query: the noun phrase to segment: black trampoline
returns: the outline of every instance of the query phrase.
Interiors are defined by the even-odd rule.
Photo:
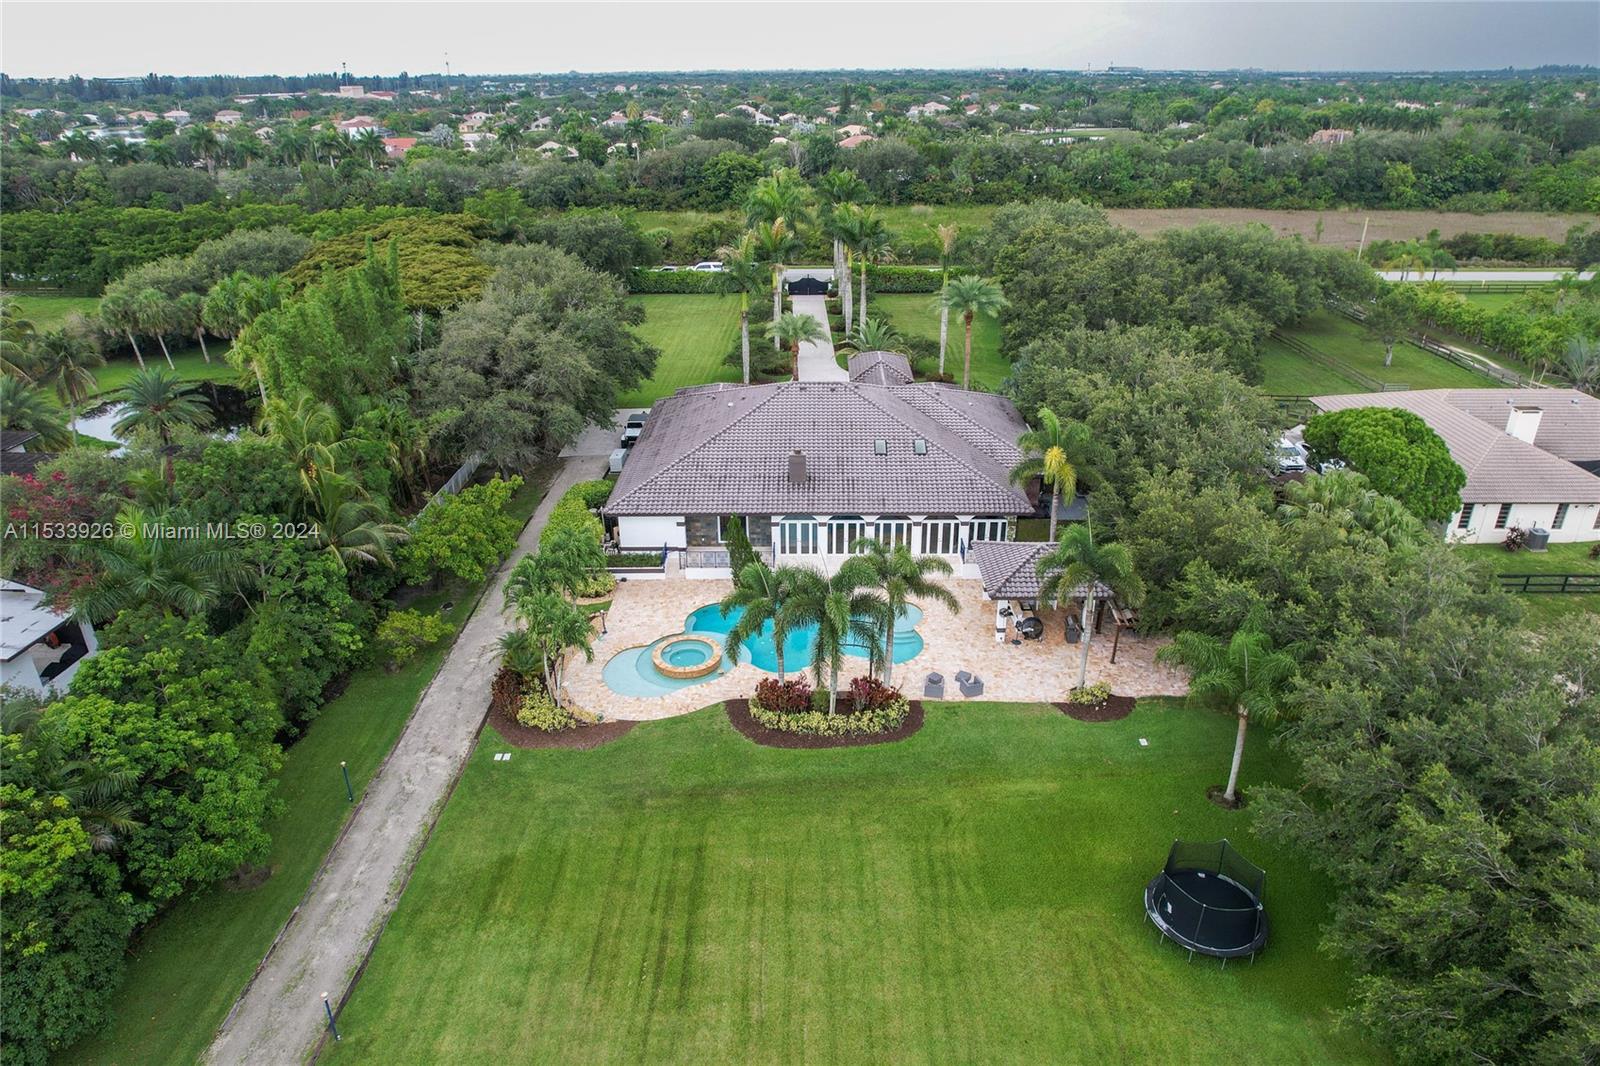
[[[1145,888],[1145,912],[1160,933],[1190,952],[1226,959],[1255,955],[1264,945],[1269,931],[1264,905],[1265,872],[1241,856],[1226,839],[1215,842],[1174,842],[1163,870]]]

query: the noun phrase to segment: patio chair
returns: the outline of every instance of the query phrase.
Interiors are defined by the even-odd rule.
[[[963,697],[969,698],[982,695],[984,691],[984,683],[980,677],[968,674],[965,681],[958,681],[959,687]]]
[[[1044,632],[1044,627],[1042,621],[1034,616],[1019,620],[1016,624],[1017,631],[1023,639],[1033,641],[1042,639]]]
[[[943,676],[936,672],[930,672],[925,679],[924,692],[924,698],[933,699],[943,699],[945,695],[945,682]]]

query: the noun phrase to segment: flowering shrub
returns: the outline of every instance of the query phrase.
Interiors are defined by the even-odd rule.
[[[536,688],[524,696],[516,715],[517,722],[526,727],[546,732],[557,732],[599,722],[599,716],[580,709],[558,707],[542,688]]]
[[[852,680],[849,687],[849,694],[854,708],[858,711],[878,709],[888,705],[900,697],[900,691],[872,677],[857,677]]]
[[[1095,705],[1103,702],[1112,695],[1111,686],[1105,682],[1096,683],[1073,689],[1067,694],[1067,701],[1073,704],[1082,705]]]
[[[773,679],[764,679],[758,683],[752,709],[757,705],[769,712],[782,715],[789,714],[803,714],[811,711],[813,693],[810,685],[802,678],[780,681]]]

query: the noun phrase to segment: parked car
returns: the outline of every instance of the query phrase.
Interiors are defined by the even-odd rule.
[[[1276,450],[1277,469],[1279,473],[1302,473],[1306,471],[1306,454],[1303,446],[1284,437],[1278,443]]]
[[[702,261],[694,265],[691,269],[700,272],[722,272],[724,269],[724,264],[720,261]]]
[[[628,428],[642,428],[648,415],[648,411],[640,411],[628,416],[625,425]]]
[[[620,439],[621,446],[625,449],[631,449],[637,442],[642,433],[642,426],[630,426],[626,427]]]
[[[677,272],[681,267],[674,265],[661,265],[655,268],[655,269],[661,272]]]

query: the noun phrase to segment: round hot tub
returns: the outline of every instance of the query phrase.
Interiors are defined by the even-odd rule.
[[[657,671],[665,677],[681,680],[702,677],[718,669],[722,661],[722,648],[714,639],[700,634],[683,634],[658,643],[652,653],[652,661]]]

